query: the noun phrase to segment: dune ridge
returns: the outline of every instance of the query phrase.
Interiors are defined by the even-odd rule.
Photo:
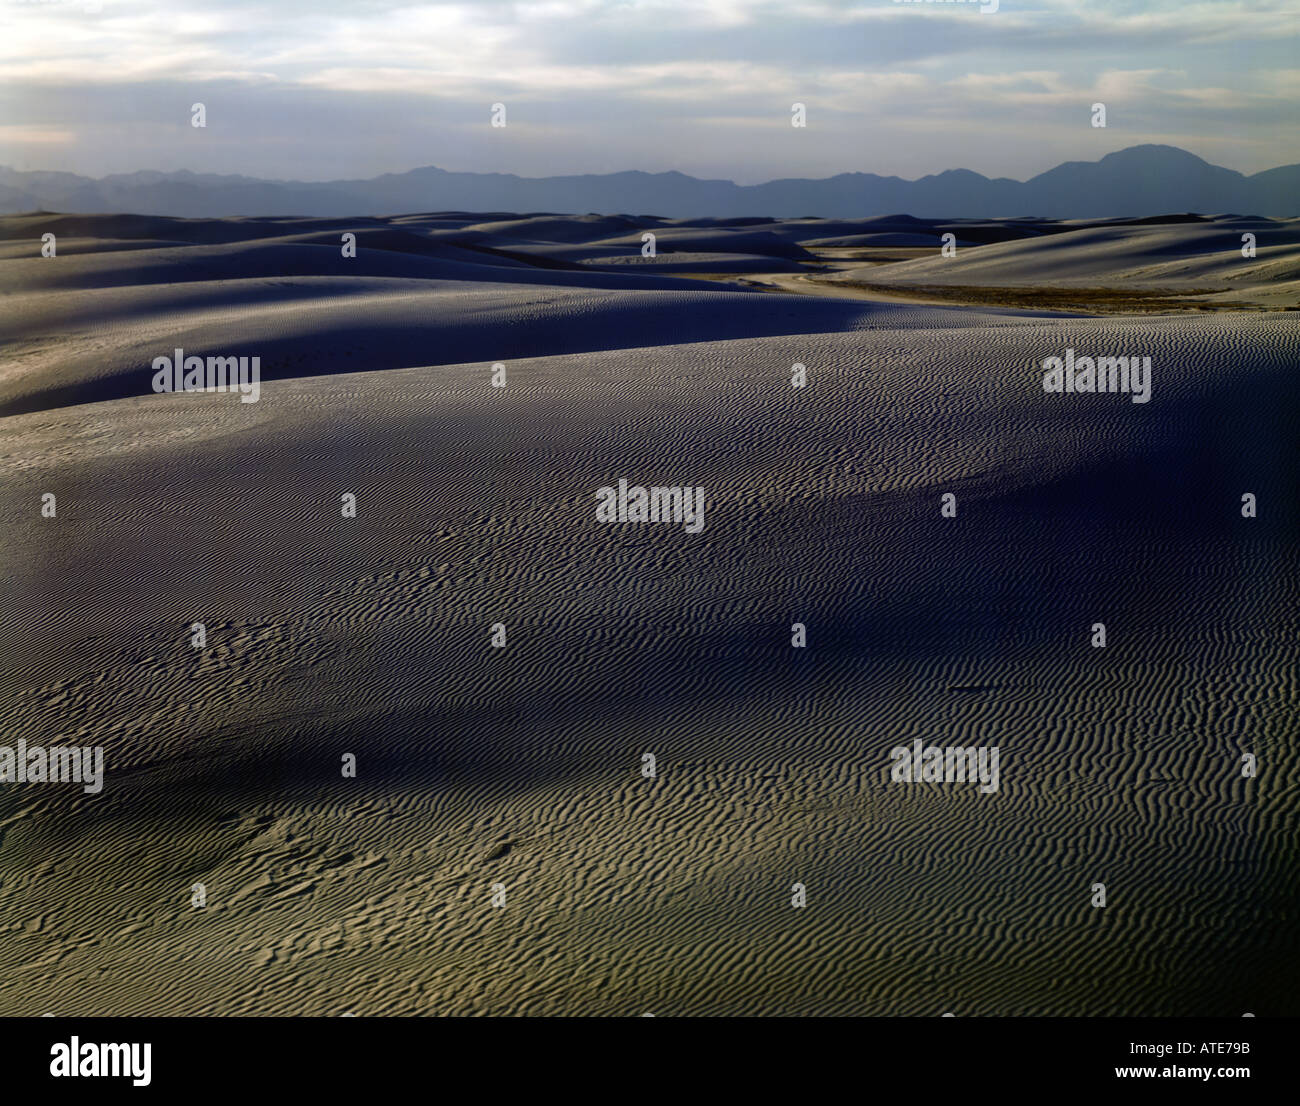
[[[1300,971],[1290,950],[1300,808],[1296,404],[1300,328],[1286,311],[1108,318],[776,294],[647,274],[538,268],[468,249],[520,251],[528,233],[568,247],[627,240],[616,221],[451,217],[405,219],[420,242],[379,236],[354,268],[315,239],[326,230],[204,225],[189,246],[166,220],[64,223],[87,242],[113,225],[113,248],[0,260],[4,321],[14,339],[0,383],[0,517],[11,591],[0,627],[7,739],[104,745],[105,791],[0,787],[0,1014],[938,1016],[1295,1015]],[[147,353],[152,348],[264,352],[261,399],[148,391]],[[1067,349],[1152,356],[1153,399],[1044,393],[1040,362]],[[704,531],[596,523],[596,488],[619,479],[706,489]],[[913,741],[1001,747],[1001,788],[889,782],[889,749]],[[989,242],[987,280],[1084,230]],[[852,231],[806,224],[799,239],[743,228],[749,259]],[[713,253],[731,229],[690,228],[678,241]],[[45,224],[4,222],[10,248]],[[1259,754],[1260,777],[1241,777],[1241,753]],[[808,648],[790,648],[792,622],[807,624]],[[206,624],[207,648],[190,648],[191,623]],[[57,519],[40,517],[44,492],[58,495]],[[357,779],[340,778],[342,754],[357,756]],[[1089,645],[1094,622],[1107,624],[1107,648]],[[357,495],[357,518],[340,516],[342,493]],[[1240,514],[1245,491],[1258,495],[1258,518]],[[1088,905],[1099,880],[1111,905]]]

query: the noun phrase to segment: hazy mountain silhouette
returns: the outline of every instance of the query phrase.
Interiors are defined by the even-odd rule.
[[[1143,145],[1109,154],[1097,162],[1068,162],[1024,182],[956,169],[912,181],[866,173],[846,173],[823,179],[783,179],[745,187],[723,180],[702,180],[676,172],[634,172],[525,179],[511,174],[450,172],[431,167],[369,179],[322,182],[270,181],[235,175],[145,172],[111,175],[99,180],[61,172],[22,172],[0,167],[0,213],[44,210],[84,213],[124,212],[179,216],[331,216],[376,215],[443,210],[580,213],[648,212],[669,217],[815,216],[851,218],[906,211],[921,217],[986,217],[1037,216],[1053,218],[1139,217],[1177,211],[1292,216],[1300,214],[1300,164],[1281,167],[1247,177],[1169,145]]]

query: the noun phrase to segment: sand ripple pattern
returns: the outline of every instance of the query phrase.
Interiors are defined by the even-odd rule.
[[[105,792],[35,785],[0,790],[0,1014],[553,1015],[1179,1015],[1300,1014],[1293,939],[1300,801],[1296,460],[1299,335],[1294,316],[1065,320],[916,308],[798,306],[787,330],[784,297],[602,289],[444,293],[370,289],[324,307],[294,293],[235,313],[301,353],[308,338],[356,358],[270,380],[254,406],[222,396],[131,396],[13,414],[0,421],[0,522],[9,589],[1,628],[6,741],[104,745]],[[1066,349],[1151,356],[1154,400],[1043,394],[1037,363]],[[595,489],[618,480],[705,488],[704,532],[596,523]],[[1002,788],[889,783],[889,749],[914,741],[1000,747]],[[199,282],[139,320],[160,337],[189,311],[185,344],[229,329],[212,289]],[[545,330],[605,329],[608,346],[510,359],[510,313]],[[475,356],[409,363],[443,301],[476,337]],[[424,335],[377,365],[362,320],[381,333]],[[116,357],[144,340],[124,321],[103,339]],[[490,360],[509,361],[509,387],[488,386]],[[1259,496],[1259,518],[1240,518],[1242,492]],[[58,519],[38,515],[44,491],[58,494]],[[808,625],[809,648],[790,648],[793,621]],[[207,649],[189,647],[190,623],[206,624]],[[958,495],[958,518],[939,517],[942,493]],[[809,387],[789,387],[792,363],[808,366]],[[1089,906],[1092,883],[1106,883],[1110,906]],[[1107,624],[1107,649],[1089,646],[1092,623]],[[1259,778],[1241,778],[1244,752],[1259,756]],[[342,493],[357,494],[358,518],[340,517]],[[643,753],[656,754],[658,778],[639,775]],[[489,646],[495,622],[507,625],[507,648]],[[808,907],[790,907],[793,884],[806,885]]]

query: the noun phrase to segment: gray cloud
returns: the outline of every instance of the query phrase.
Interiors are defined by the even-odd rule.
[[[1296,120],[1298,22],[1287,4],[1040,0],[1032,5],[1003,0],[998,14],[982,15],[974,6],[717,0],[707,5],[671,0],[551,0],[407,5],[364,0],[284,13],[250,2],[169,4],[165,20],[153,4],[106,0],[97,14],[76,3],[9,3],[12,33],[0,43],[0,163],[87,173],[178,168],[300,179],[359,177],[425,165],[537,175],[644,167],[749,181],[860,170],[914,176],[958,165],[993,175],[1028,176],[1067,158],[1087,158],[1144,141],[1169,142],[1246,172],[1300,160],[1300,124]],[[1111,125],[1103,132],[1088,127],[1088,105],[1105,98]],[[510,127],[488,127],[489,105],[500,99],[508,104]],[[206,131],[189,127],[189,105],[199,100],[209,108]],[[808,104],[809,127],[789,127],[790,103]]]

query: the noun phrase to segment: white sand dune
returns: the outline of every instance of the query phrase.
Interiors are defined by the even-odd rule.
[[[297,278],[179,282],[155,290],[149,285],[9,297],[3,301],[0,317],[13,342],[0,382],[0,409],[8,412],[152,393],[152,360],[180,348],[202,356],[260,356],[263,379],[474,360],[490,363],[531,354],[666,345],[713,337],[851,330],[877,325],[875,316],[891,312],[863,302],[749,295],[704,284],[691,291],[574,288],[540,284],[301,277]]]
[[[0,632],[7,739],[105,747],[104,792],[40,784],[0,787],[0,1015],[382,1014],[685,1015],[1296,1015],[1300,986],[1289,933],[1297,882],[1297,457],[1299,329],[1285,312],[1161,318],[1060,318],[665,286],[525,283],[503,265],[494,281],[365,273],[170,277],[149,249],[3,261],[6,417],[0,418],[0,546],[10,586]],[[260,352],[272,370],[255,405],[217,394],[147,395],[150,350]],[[1001,789],[889,782],[889,749],[912,741],[1000,747]],[[705,488],[705,529],[597,523],[596,489],[618,480]],[[1039,362],[1064,351],[1152,357],[1152,397],[1044,394]],[[290,257],[236,241],[198,254],[195,268]],[[26,291],[22,279],[39,264],[72,272]],[[1241,778],[1241,753],[1260,755],[1260,778]],[[508,387],[490,387],[490,362],[507,363]],[[794,621],[808,625],[808,648],[790,648]],[[1092,883],[1105,882],[1111,905],[1090,907]],[[1259,518],[1240,516],[1244,491],[1258,495]],[[191,623],[206,624],[207,648],[190,648]],[[41,518],[42,493],[58,495],[57,518]],[[944,492],[958,496],[957,518],[939,517]],[[794,362],[808,366],[808,387],[789,386]],[[357,495],[357,518],[340,517],[342,493]],[[643,753],[656,754],[658,778],[640,776]],[[1105,650],[1088,643],[1097,621],[1110,632]],[[606,273],[528,275],[614,282]]]
[[[862,280],[891,284],[1071,287],[1198,288],[1240,299],[1242,292],[1279,307],[1300,304],[1300,219],[1271,219],[1225,216],[1194,223],[1088,225],[1075,230],[984,245],[944,258],[937,249],[933,256],[879,268],[849,270],[832,278],[851,282]],[[1245,233],[1254,235],[1255,257],[1245,257],[1242,251]]]
[[[929,233],[884,232],[836,236],[811,240],[806,244],[814,247],[831,248],[895,247],[914,248],[934,248],[939,236]]]

